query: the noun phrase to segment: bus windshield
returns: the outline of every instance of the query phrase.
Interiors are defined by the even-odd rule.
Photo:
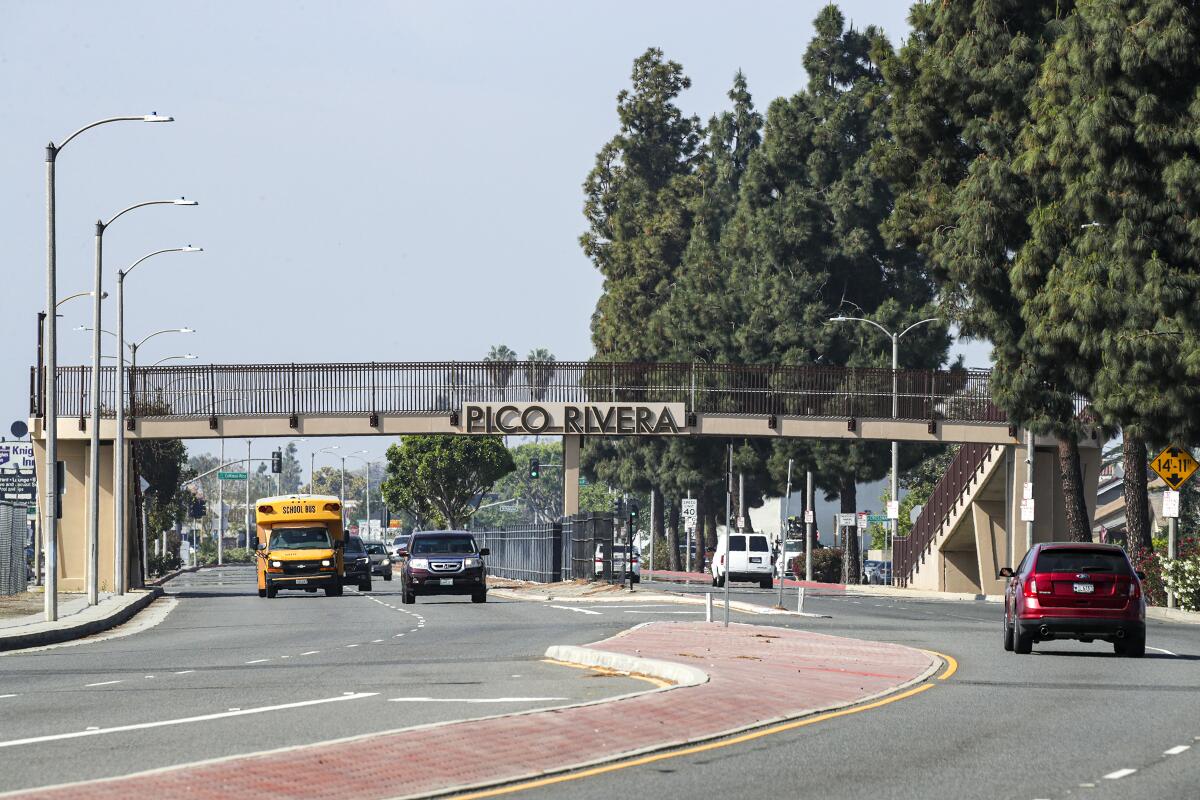
[[[332,545],[328,530],[324,527],[305,527],[301,528],[284,528],[272,530],[269,541],[269,549],[294,549],[298,550],[311,549],[331,549]]]

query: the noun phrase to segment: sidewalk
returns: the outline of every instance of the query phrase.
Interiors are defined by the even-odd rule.
[[[42,612],[16,617],[0,619],[0,651],[4,651],[55,644],[92,635],[124,623],[162,594],[162,589],[156,587],[146,590],[132,590],[123,597],[102,593],[96,606],[88,606],[86,595],[59,595],[58,618],[55,622],[46,622]]]
[[[414,798],[527,779],[709,739],[749,728],[864,702],[928,678],[941,664],[932,655],[906,647],[756,625],[658,622],[643,625],[592,646],[604,654],[672,662],[707,673],[707,682],[655,690],[591,704],[421,727],[248,756],[240,756],[106,780],[31,791],[18,797],[121,799],[129,797],[214,798],[252,796],[259,800],[291,798]],[[575,648],[551,648],[550,653],[562,655]]]

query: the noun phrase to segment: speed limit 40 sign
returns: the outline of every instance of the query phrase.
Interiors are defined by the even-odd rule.
[[[695,530],[697,518],[698,499],[683,499],[681,502],[681,516],[686,530]]]

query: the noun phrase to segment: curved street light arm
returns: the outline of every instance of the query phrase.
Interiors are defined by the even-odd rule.
[[[132,348],[136,350],[146,343],[145,342],[154,337],[160,335],[167,333],[189,333],[194,332],[193,329],[187,328],[173,328],[171,329],[165,329],[154,332],[144,337],[139,341],[131,345]]]
[[[921,320],[910,325],[897,335],[897,338],[901,338],[918,326],[930,323],[938,322],[940,318],[929,318]]]
[[[878,323],[872,320],[865,318],[840,316],[838,317],[831,318],[830,322],[855,321],[864,322],[872,325],[884,333],[889,339],[893,338],[894,334]]]
[[[143,262],[155,256],[167,253],[176,252],[193,252],[202,251],[202,247],[189,250],[190,245],[185,247],[178,247],[159,250],[148,254],[139,259],[126,269],[122,271],[118,271],[118,280],[122,280],[135,268]]]
[[[147,206],[163,204],[170,204],[175,205],[179,204],[198,205],[197,201],[184,201],[184,197],[179,199],[146,201],[129,206],[116,214],[106,222],[100,221],[97,224],[100,230],[106,229],[119,218],[125,214],[135,209]]]
[[[99,120],[86,125],[80,128],[71,134],[63,141],[60,144],[52,146],[55,151],[60,151],[75,138],[84,132],[90,129],[104,124],[121,121],[144,121],[167,122],[174,121],[173,117],[151,114],[153,115],[122,116],[112,117]]]

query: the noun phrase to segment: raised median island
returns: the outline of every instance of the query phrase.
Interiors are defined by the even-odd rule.
[[[601,702],[412,728],[272,752],[181,766],[133,776],[34,790],[19,797],[114,799],[135,796],[194,798],[253,796],[259,798],[384,798],[417,797],[534,778],[705,740],[738,731],[854,705],[904,689],[931,676],[941,664],[933,655],[908,647],[758,625],[734,624],[728,628],[697,622],[651,622],[585,648],[551,648],[550,654],[589,666],[602,664],[678,684]],[[396,764],[404,764],[403,781],[398,783]],[[361,758],[366,745],[372,758]]]

